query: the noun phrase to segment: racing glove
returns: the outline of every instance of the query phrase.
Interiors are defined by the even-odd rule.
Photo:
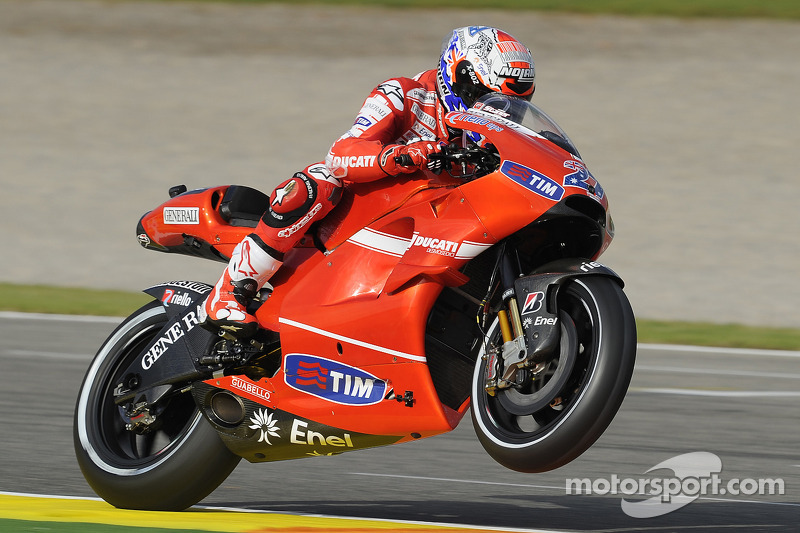
[[[433,171],[440,170],[443,163],[441,160],[431,160],[430,155],[441,153],[443,143],[435,141],[417,141],[406,145],[394,144],[386,146],[381,153],[379,160],[380,167],[388,174],[393,176],[403,173],[412,173],[423,167]]]

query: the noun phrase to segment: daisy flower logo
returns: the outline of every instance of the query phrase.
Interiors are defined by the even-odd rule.
[[[255,412],[253,416],[250,419],[251,424],[248,428],[260,430],[258,442],[264,442],[271,445],[272,444],[269,440],[269,437],[279,437],[279,429],[277,426],[277,420],[267,409],[262,409]]]

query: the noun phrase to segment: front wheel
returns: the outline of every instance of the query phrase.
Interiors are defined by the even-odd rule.
[[[240,458],[229,451],[209,423],[204,421],[189,392],[178,394],[165,401],[158,414],[158,424],[146,432],[134,432],[129,429],[131,421],[124,407],[115,404],[113,394],[115,386],[122,381],[124,372],[167,322],[165,311],[160,302],[152,302],[128,317],[111,335],[97,353],[83,381],[75,411],[74,440],[77,459],[86,480],[98,495],[116,507],[134,509],[161,510],[182,510],[200,501],[218,486],[236,466]]]
[[[589,448],[608,427],[623,401],[633,372],[636,348],[636,329],[634,315],[627,299],[616,281],[603,277],[586,277],[572,280],[559,289],[558,301],[561,342],[560,353],[535,375],[531,373],[520,384],[488,394],[486,390],[486,358],[482,357],[487,346],[503,344],[497,319],[487,333],[487,341],[477,361],[472,382],[471,408],[473,423],[480,441],[485,449],[497,462],[511,469],[523,472],[543,472],[557,468],[573,460]]]

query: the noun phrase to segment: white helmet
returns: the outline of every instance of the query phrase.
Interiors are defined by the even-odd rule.
[[[437,74],[437,88],[440,99],[448,111],[466,110],[481,96],[490,92],[497,92],[530,100],[535,88],[535,69],[530,50],[509,34],[494,28],[483,26],[471,26],[455,29],[450,37],[444,40]]]

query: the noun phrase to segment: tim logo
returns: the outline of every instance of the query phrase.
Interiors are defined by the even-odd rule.
[[[372,121],[369,119],[365,117],[361,116],[359,116],[355,122],[354,124],[357,126],[361,126],[365,128],[366,128],[372,125]]]
[[[538,312],[542,307],[545,297],[544,292],[538,291],[540,292],[529,293],[527,296],[520,314],[526,314]]]
[[[587,190],[591,194],[598,198],[602,198],[604,194],[603,189],[597,181],[591,174],[582,162],[574,160],[569,160],[564,163],[564,167],[575,172],[564,175],[564,186],[577,187]]]
[[[363,370],[331,360],[310,355],[298,354],[288,354],[285,358],[285,382],[292,388],[338,404],[363,406],[378,403],[384,398],[386,391],[386,383],[375,376]]]
[[[502,173],[516,182],[537,194],[548,199],[555,201],[560,201],[564,194],[564,188],[559,184],[550,178],[526,166],[510,161],[504,161],[500,169]]]

